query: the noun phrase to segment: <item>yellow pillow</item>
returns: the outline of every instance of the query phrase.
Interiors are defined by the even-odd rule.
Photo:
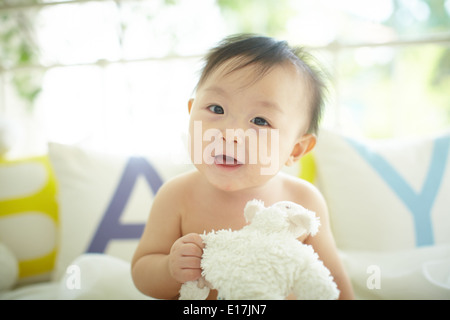
[[[58,211],[58,206],[56,198],[57,188],[56,179],[50,164],[48,156],[38,156],[25,159],[9,161],[0,159],[0,242],[6,244],[16,257],[19,263],[19,282],[30,282],[49,279],[55,265],[59,224]]]
[[[311,183],[315,183],[316,175],[316,165],[313,152],[311,152],[303,156],[300,160],[300,164],[299,177],[302,179],[307,181]]]

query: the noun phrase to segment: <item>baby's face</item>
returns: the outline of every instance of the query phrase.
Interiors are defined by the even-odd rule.
[[[230,61],[212,72],[197,90],[196,97],[190,106],[190,145],[191,159],[200,172],[204,173],[211,183],[223,190],[237,190],[261,185],[276,174],[288,161],[299,138],[306,133],[310,116],[307,105],[307,88],[302,77],[294,66],[287,64],[275,66],[261,78],[257,77],[257,66],[250,66],[228,73]]]

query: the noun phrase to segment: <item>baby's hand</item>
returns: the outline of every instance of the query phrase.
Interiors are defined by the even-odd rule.
[[[172,277],[178,282],[183,283],[196,280],[201,277],[201,268],[200,264],[204,246],[203,242],[199,234],[191,233],[180,238],[172,245],[169,256],[169,270]]]

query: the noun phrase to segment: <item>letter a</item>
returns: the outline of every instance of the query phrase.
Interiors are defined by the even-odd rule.
[[[376,289],[381,289],[381,270],[379,266],[374,265],[370,265],[369,267],[368,265],[366,272],[370,274],[371,274],[368,278],[366,282],[366,284],[367,288],[371,290]]]

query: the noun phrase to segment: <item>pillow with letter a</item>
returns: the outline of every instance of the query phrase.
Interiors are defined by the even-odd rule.
[[[130,262],[148,217],[154,196],[164,181],[189,169],[190,166],[172,162],[167,159],[160,160],[141,156],[117,155],[108,154],[81,147],[53,143],[49,143],[49,153],[59,184],[59,198],[61,217],[61,243],[57,260],[56,273],[57,280],[61,277],[71,262],[83,253],[104,253]]]

